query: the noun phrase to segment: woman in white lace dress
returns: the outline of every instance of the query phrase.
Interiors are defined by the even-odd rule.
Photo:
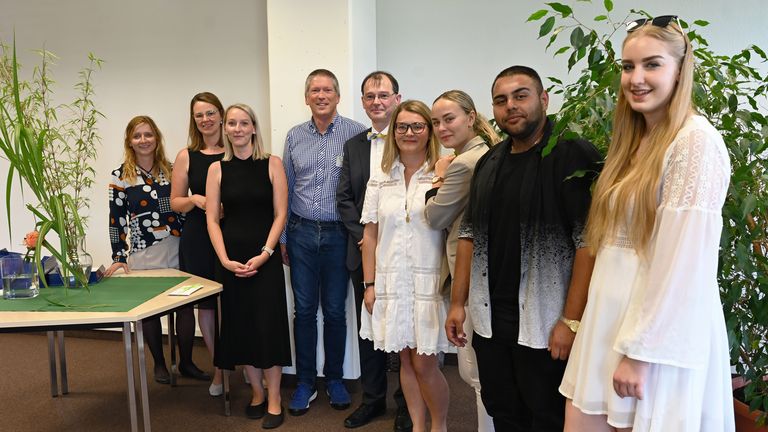
[[[375,349],[399,353],[401,362],[400,380],[415,432],[426,430],[426,412],[430,414],[432,431],[445,431],[449,396],[448,385],[439,368],[437,354],[450,346],[441,327],[447,316],[447,300],[440,291],[440,278],[445,240],[444,231],[430,228],[424,216],[425,193],[432,188],[433,169],[439,156],[439,144],[434,133],[429,109],[422,101],[404,101],[393,113],[384,147],[381,172],[371,176],[367,186],[361,221],[364,225],[362,260],[365,289],[361,320],[360,337],[373,341]]]
[[[730,170],[728,155],[720,134],[705,118],[696,114],[692,105],[693,59],[690,43],[673,15],[631,22],[623,45],[621,87],[614,119],[614,132],[604,168],[596,186],[587,226],[587,240],[597,255],[587,304],[560,389],[567,398],[565,431],[633,431],[720,432],[734,430],[727,338],[716,276],[722,220],[721,209],[727,192]]]

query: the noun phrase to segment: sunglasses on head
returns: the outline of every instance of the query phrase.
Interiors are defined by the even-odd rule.
[[[671,22],[675,22],[682,31],[682,26],[681,26],[677,15],[664,15],[651,18],[642,18],[626,23],[626,31],[630,33],[645,25],[649,23],[654,26],[660,27],[664,27],[668,26]]]

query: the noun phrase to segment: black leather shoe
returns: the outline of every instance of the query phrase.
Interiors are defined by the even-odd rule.
[[[198,368],[194,364],[184,365],[179,364],[178,370],[181,376],[203,381],[211,381],[211,376]]]
[[[366,425],[374,418],[384,414],[387,408],[382,404],[361,404],[358,408],[345,419],[344,424],[345,428],[357,428]]]
[[[408,411],[406,407],[398,407],[395,418],[394,427],[394,431],[399,432],[411,432],[413,428],[413,424]]]
[[[267,400],[265,399],[261,404],[257,405],[251,405],[249,404],[246,408],[245,412],[247,417],[251,419],[260,419],[265,416],[267,405]]]
[[[154,366],[154,379],[157,383],[164,384],[170,384],[170,375],[166,367],[164,365],[160,366]]]
[[[262,423],[262,429],[273,429],[278,427],[283,424],[284,418],[284,412],[281,407],[281,413],[276,415],[267,412]]]

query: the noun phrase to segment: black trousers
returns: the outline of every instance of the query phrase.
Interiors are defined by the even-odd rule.
[[[374,349],[373,341],[360,338],[358,334],[361,375],[360,379],[363,393],[362,403],[372,405],[381,404],[386,405],[387,387],[386,367],[387,359],[387,353]],[[362,265],[349,273],[354,286],[358,331],[360,328],[360,313],[363,302],[364,290],[362,285],[363,279]],[[398,407],[407,407],[400,385],[393,396]]]
[[[496,431],[523,432],[562,432],[564,424],[565,399],[558,391],[566,365],[566,361],[554,360],[546,349],[535,349],[520,345],[512,338],[499,337],[485,338],[474,332],[472,344],[476,352],[482,399],[489,415],[493,417],[494,424]]]

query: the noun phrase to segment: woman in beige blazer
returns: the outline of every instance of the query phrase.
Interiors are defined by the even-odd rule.
[[[442,157],[436,164],[432,181],[433,188],[425,194],[426,203],[425,214],[428,224],[435,229],[445,229],[447,233],[445,269],[446,285],[450,287],[450,279],[454,275],[458,238],[458,229],[469,198],[470,184],[476,163],[499,138],[496,132],[486,119],[476,111],[474,103],[470,96],[461,90],[450,90],[439,96],[433,103],[431,120],[436,134],[443,147],[455,150],[452,154]],[[458,348],[459,368],[461,377],[475,389],[478,413],[478,431],[485,432],[494,431],[492,419],[488,415],[482,402],[475,355],[470,342],[464,347]],[[469,338],[472,333],[471,320],[466,319],[464,329]]]

